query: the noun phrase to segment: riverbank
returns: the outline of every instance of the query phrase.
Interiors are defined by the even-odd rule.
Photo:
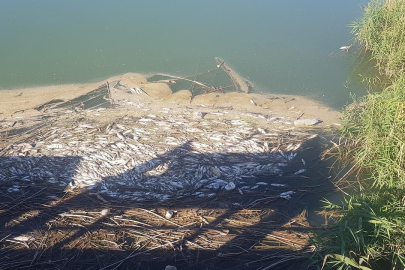
[[[340,204],[327,203],[328,216],[335,216],[337,220],[336,226],[331,227],[329,232],[321,234],[318,238],[319,250],[329,264],[340,269],[405,269],[405,253],[403,248],[405,243],[404,230],[405,219],[404,202],[405,162],[403,158],[403,150],[405,146],[404,123],[405,85],[405,49],[404,45],[405,35],[405,0],[388,0],[386,1],[370,1],[364,9],[364,14],[357,22],[353,23],[353,31],[361,48],[369,53],[379,69],[381,75],[368,79],[370,83],[384,81],[388,82],[388,86],[378,92],[370,93],[364,97],[360,98],[345,110],[342,118],[341,143],[336,149],[336,153],[346,162],[349,170],[346,175],[353,175],[354,181],[348,181],[343,178],[340,182],[352,187],[352,195]]]
[[[33,88],[26,88],[1,91],[0,110],[0,119],[4,121],[10,121],[41,114],[38,108],[45,104],[54,102],[53,105],[59,104],[85,95],[107,82],[114,83],[120,82],[117,88],[111,87],[111,98],[121,105],[142,104],[146,105],[151,109],[167,106],[172,107],[188,105],[202,105],[214,108],[226,107],[230,106],[235,109],[239,109],[257,112],[273,113],[298,118],[322,118],[323,125],[333,125],[339,123],[340,112],[313,100],[300,96],[273,94],[213,93],[192,97],[190,90],[183,90],[172,93],[168,84],[160,83],[147,82],[147,78],[143,75],[135,73],[129,73],[123,75],[110,78],[101,82],[86,84],[78,84],[37,87]],[[135,88],[140,88],[146,91],[142,94],[135,94]]]
[[[14,255],[11,259],[3,260],[2,268],[25,263],[22,259],[36,250],[42,254],[34,259],[39,266],[47,263],[50,255],[58,266],[65,263],[64,258],[71,258],[68,268],[77,267],[93,250],[104,254],[100,261],[100,268],[141,260],[153,262],[157,256],[162,263],[175,262],[179,270],[191,265],[206,267],[199,260],[199,254],[214,265],[230,263],[229,258],[251,263],[250,269],[272,261],[276,258],[268,258],[269,252],[284,251],[282,256],[289,256],[288,262],[301,260],[310,246],[308,239],[308,231],[319,228],[307,221],[308,200],[322,198],[326,192],[331,192],[335,189],[319,168],[319,158],[328,140],[324,138],[338,122],[339,113],[310,100],[296,96],[235,93],[213,93],[192,97],[188,90],[171,93],[169,85],[161,83],[149,83],[141,75],[127,74],[107,80],[108,84],[101,83],[84,87],[68,100],[58,97],[58,101],[51,102],[56,96],[37,95],[37,100],[26,104],[22,111],[15,111],[13,106],[4,112],[0,124],[2,128],[0,146],[0,176],[2,204],[0,219],[4,225],[0,237],[6,242],[2,250]],[[304,127],[295,124],[294,120],[319,119],[321,123]]]

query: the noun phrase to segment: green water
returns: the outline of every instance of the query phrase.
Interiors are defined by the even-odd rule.
[[[219,0],[194,1],[190,0],[150,0],[146,1],[124,0],[115,1],[107,0],[20,0],[0,1],[0,89],[57,84],[90,82],[127,72],[153,73],[163,72],[186,76],[212,68],[216,65],[213,57],[218,56],[226,60],[235,69],[254,83],[257,91],[307,95],[339,109],[350,100],[350,93],[364,94],[366,87],[359,82],[358,71],[359,61],[357,55],[340,53],[339,48],[352,42],[351,30],[346,26],[361,15],[361,5],[367,0],[310,0],[306,1],[298,0],[275,1]]]

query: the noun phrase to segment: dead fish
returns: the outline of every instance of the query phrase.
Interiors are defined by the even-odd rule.
[[[81,124],[80,127],[83,128],[93,129],[94,127],[90,125],[86,124]]]
[[[112,128],[115,123],[116,122],[113,122],[106,127],[106,131],[108,134],[109,130],[110,132]]]
[[[48,145],[47,148],[50,149],[60,149],[64,147],[63,144],[50,144],[52,145]]]
[[[283,187],[287,186],[284,184],[280,184],[275,183],[271,184],[271,186],[279,187]]]
[[[236,186],[234,182],[229,182],[224,188],[226,189],[224,190],[230,191],[236,188]]]
[[[284,192],[279,195],[280,198],[283,198],[288,200],[291,199],[291,195],[295,193],[294,191],[286,191],[288,192]]]
[[[125,140],[125,138],[122,133],[118,132],[116,134],[119,139],[124,140]]]
[[[301,169],[299,170],[293,174],[297,175],[301,174],[307,171],[306,170],[306,169]]]
[[[171,219],[173,217],[174,213],[173,211],[168,210],[167,212],[166,210],[165,217],[167,219]]]
[[[341,51],[345,51],[348,52],[353,45],[352,43],[351,45],[345,46],[343,46],[339,48]]]
[[[256,185],[261,185],[265,186],[269,184],[265,182],[257,182]]]

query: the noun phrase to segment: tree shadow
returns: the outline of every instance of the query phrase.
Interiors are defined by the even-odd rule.
[[[86,189],[66,193],[66,188],[74,179],[77,167],[83,157],[0,157],[0,173],[1,181],[0,237],[2,246],[0,250],[0,269],[7,269],[63,269],[163,269],[166,264],[176,265],[177,269],[255,269],[278,262],[275,266],[283,270],[297,262],[295,270],[304,265],[297,254],[308,247],[304,237],[312,230],[305,218],[308,202],[321,199],[325,190],[332,190],[333,186],[320,171],[325,165],[320,163],[309,169],[304,175],[295,173],[303,167],[301,158],[319,157],[322,150],[319,139],[302,144],[302,150],[281,175],[272,172],[250,175],[237,182],[237,188],[227,191],[222,187],[211,189],[206,186],[222,177],[213,177],[203,185],[195,185],[200,180],[211,175],[198,175],[197,180],[172,189],[167,197],[151,197],[135,202],[122,197],[109,197],[107,193],[103,193],[99,183]],[[261,162],[256,153],[229,153],[225,155],[218,153],[195,154],[191,140],[119,175],[102,178],[102,182],[111,184],[123,179],[137,179],[139,185],[132,187],[110,186],[115,192],[119,191],[123,194],[139,194],[153,191],[162,192],[164,181],[175,181],[179,170],[185,170],[192,174],[207,162],[215,161],[216,166],[239,164],[243,162]],[[149,172],[163,164],[168,165],[167,170],[159,175],[150,175]],[[165,208],[175,212],[174,219],[165,219]],[[278,162],[275,154],[269,153],[265,162],[271,161]],[[99,241],[87,243],[91,234],[98,234]],[[147,240],[139,240],[144,232],[153,232]],[[153,243],[161,248],[150,249],[147,243]],[[146,186],[147,181],[156,183],[156,187]],[[293,192],[289,197],[279,195],[289,191]],[[177,231],[185,231],[181,237],[176,235]],[[129,223],[127,217],[131,211],[132,215]],[[145,225],[138,232],[133,229]],[[113,245],[101,245],[103,241]],[[209,192],[210,196],[199,196]],[[184,215],[192,212],[194,216]],[[309,147],[311,155],[307,157]],[[167,240],[169,234],[172,240]]]

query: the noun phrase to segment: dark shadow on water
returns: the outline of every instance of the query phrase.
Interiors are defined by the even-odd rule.
[[[215,196],[208,198],[200,198],[193,196],[186,196],[180,200],[174,196],[163,202],[154,201],[134,202],[104,197],[101,201],[96,189],[67,194],[65,190],[76,173],[75,169],[82,157],[0,157],[0,225],[0,269],[162,269],[169,264],[174,265],[179,269],[257,269],[273,264],[273,269],[304,269],[310,262],[302,257],[295,258],[299,252],[284,249],[288,246],[273,237],[269,241],[268,236],[281,230],[292,236],[309,233],[312,228],[302,223],[300,217],[311,215],[319,206],[319,201],[328,192],[333,191],[333,186],[326,177],[325,164],[317,160],[322,150],[320,138],[316,138],[301,147],[301,151],[282,176],[274,175],[258,175],[251,179],[246,179],[246,183],[263,182],[288,185],[286,187],[262,186],[241,195],[237,189],[227,192],[220,190]],[[134,228],[126,225],[108,227],[112,217],[121,215],[127,210],[140,208],[154,212],[157,208],[172,209],[193,209],[197,212],[221,212],[215,218],[190,226],[190,233],[168,246],[163,246],[166,242],[162,240],[163,249],[148,251],[143,248],[122,250],[101,248],[95,245],[90,249],[68,248],[72,242],[83,241],[88,234],[104,230],[117,235]],[[182,161],[193,149],[189,142],[147,162],[149,170],[162,163],[172,164],[161,177],[170,176],[172,172],[183,169],[173,161]],[[201,233],[208,230],[220,231],[235,237],[213,250],[190,249],[187,244],[201,238]],[[63,219],[60,214],[76,210],[87,212],[96,210],[109,209],[108,213],[74,226],[54,221]],[[257,210],[260,214],[260,220],[241,227],[233,226],[226,227],[232,218],[245,210]],[[254,153],[230,155],[223,163],[232,164],[232,160],[249,160],[254,158]],[[27,245],[12,240],[22,235],[32,235],[41,240]],[[314,167],[308,167],[308,172],[300,176],[294,173],[303,167],[301,158]],[[40,236],[52,231],[62,236],[53,242]],[[295,191],[290,200],[280,198],[279,194],[286,191]],[[267,248],[263,250],[251,248],[265,241],[268,246],[274,245],[274,249]],[[150,229],[155,230],[174,227],[167,223],[163,223]],[[140,172],[136,167],[123,173],[127,177]],[[123,245],[135,241],[132,237],[124,236],[121,240]],[[202,161],[214,154],[208,153],[196,157]],[[108,182],[112,182],[123,175],[103,179]],[[142,171],[144,181],[148,180],[147,171]],[[192,169],[194,164],[185,164]],[[42,240],[48,245],[40,245]],[[298,250],[306,247],[297,247]]]

